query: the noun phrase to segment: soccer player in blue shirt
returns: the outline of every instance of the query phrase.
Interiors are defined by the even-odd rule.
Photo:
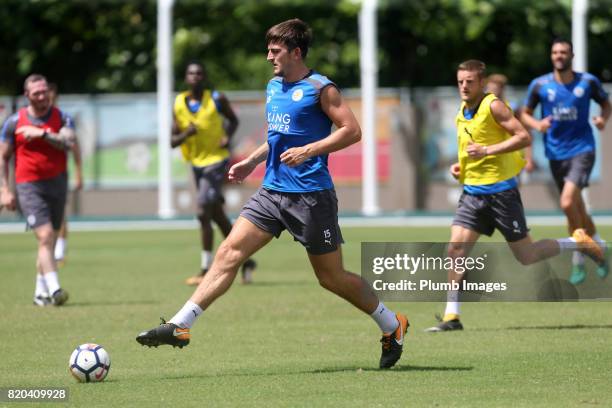
[[[268,124],[268,140],[244,160],[232,166],[229,172],[230,181],[241,183],[261,162],[266,161],[266,171],[262,187],[247,202],[229,235],[219,248],[210,269],[190,299],[173,318],[157,327],[139,334],[136,340],[143,345],[154,346],[165,344],[182,347],[188,344],[190,339],[189,330],[197,317],[231,286],[240,265],[255,252],[286,230],[305,247],[309,260],[321,286],[341,297],[372,317],[383,332],[380,368],[391,368],[401,356],[405,334],[409,325],[406,316],[388,310],[361,277],[344,269],[340,245],[343,241],[338,222],[336,193],[327,167],[328,155],[359,141],[361,136],[359,124],[334,83],[324,76],[308,68],[305,62],[311,40],[311,30],[302,20],[292,19],[273,26],[266,34],[268,50],[267,59],[273,66],[275,76],[267,85],[266,116]],[[332,124],[337,127],[331,132]]]
[[[570,41],[560,38],[553,41],[551,50],[552,72],[534,79],[530,84],[521,117],[522,122],[544,134],[545,153],[550,162],[551,171],[560,193],[560,205],[566,216],[570,234],[577,229],[584,228],[605,250],[606,244],[597,233],[592,219],[587,212],[581,193],[589,184],[589,179],[595,160],[595,141],[589,121],[589,108],[591,98],[601,106],[601,114],[593,117],[592,122],[599,130],[603,130],[611,114],[611,108],[608,95],[602,87],[600,81],[592,74],[572,71],[573,47]],[[581,284],[586,277],[583,254],[576,251],[573,257],[573,266],[570,281],[574,284]],[[605,261],[597,266],[598,277],[605,278],[608,273],[608,266]],[[542,120],[534,119],[533,112],[538,104],[542,105]]]

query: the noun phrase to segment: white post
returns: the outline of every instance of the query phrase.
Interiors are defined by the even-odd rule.
[[[362,115],[362,175],[363,179],[362,190],[362,214],[367,215],[377,215],[380,211],[378,204],[378,189],[376,143],[376,98],[378,65],[377,60],[377,25],[376,16],[377,0],[364,0],[359,16],[360,56]]]
[[[580,72],[584,72],[588,70],[587,47],[587,20],[588,0],[573,0],[572,5],[572,40],[574,52],[573,70]]]
[[[173,217],[175,213],[172,196],[171,152],[170,141],[172,114],[173,72],[172,53],[172,10],[174,0],[158,0],[157,33],[157,95],[158,127],[158,158],[159,162],[158,175],[158,216],[165,219]]]
[[[579,72],[586,72],[588,69],[588,62],[587,49],[588,45],[587,38],[587,22],[588,0],[572,0],[572,40],[574,51],[573,70]],[[590,200],[588,188],[583,188],[581,193],[587,211],[590,215],[591,209]]]

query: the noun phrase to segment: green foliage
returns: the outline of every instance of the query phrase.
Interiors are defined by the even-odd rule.
[[[491,69],[509,75],[513,84],[526,84],[534,77],[550,70],[549,45],[554,36],[571,34],[571,0],[420,0],[380,0],[378,14],[380,86],[450,85],[454,83],[454,66],[468,58],[484,59]],[[132,0],[128,2],[116,0],[3,0],[0,4],[0,20],[2,24],[0,56],[0,93],[19,94],[25,75],[40,71],[59,84],[62,92],[134,92],[155,90],[157,3],[153,0]],[[194,58],[206,63],[212,84],[221,89],[261,89],[268,80],[271,70],[265,59],[265,31],[271,26],[288,18],[299,17],[312,25],[315,39],[308,63],[344,87],[359,87],[358,16],[361,2],[357,0],[207,0],[178,0],[174,6],[174,65],[177,88],[181,87],[185,63]],[[612,45],[612,8],[609,0],[591,0],[589,12],[589,70],[606,81],[612,80],[608,55]]]

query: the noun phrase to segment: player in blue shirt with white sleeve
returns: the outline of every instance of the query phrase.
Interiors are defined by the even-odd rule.
[[[560,193],[560,206],[566,215],[570,234],[578,228],[583,228],[605,249],[606,244],[597,233],[592,219],[588,213],[581,193],[582,189],[589,185],[589,179],[595,160],[595,141],[589,121],[589,108],[591,98],[601,106],[601,114],[593,117],[592,122],[599,130],[603,130],[611,114],[611,108],[608,96],[598,79],[591,74],[572,71],[573,47],[570,41],[560,38],[553,41],[551,50],[552,72],[534,79],[530,84],[521,117],[522,121],[528,126],[544,134],[545,153],[550,162],[551,171]],[[586,277],[583,254],[575,252],[573,258],[573,266],[570,281],[574,284],[582,283]],[[606,262],[597,266],[598,277],[605,278],[609,272]],[[541,107],[543,120],[534,119],[533,112],[539,103]]]
[[[266,171],[262,187],[247,202],[226,240],[222,243],[208,272],[190,299],[173,318],[157,327],[139,334],[136,340],[143,345],[154,346],[165,344],[182,347],[189,343],[190,335],[189,330],[198,316],[216,299],[229,289],[240,265],[255,252],[286,230],[305,247],[309,260],[321,286],[341,297],[372,317],[383,333],[380,368],[391,368],[401,357],[405,333],[409,325],[406,316],[388,310],[361,277],[344,269],[341,249],[342,237],[338,222],[338,205],[333,183],[327,167],[328,155],[359,141],[361,136],[359,124],[334,83],[324,76],[309,69],[304,63],[311,40],[311,30],[302,20],[292,19],[276,25],[269,29],[266,36],[268,50],[267,59],[273,66],[275,77],[268,83],[266,95],[266,118],[268,125],[268,140],[247,158],[231,167],[228,174],[231,182],[242,182],[261,162],[266,161]],[[337,128],[332,133],[332,124]]]

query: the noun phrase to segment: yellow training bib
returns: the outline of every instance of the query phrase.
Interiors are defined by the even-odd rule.
[[[499,143],[511,137],[509,133],[496,122],[491,112],[491,103],[497,98],[492,94],[486,94],[472,119],[466,119],[464,115],[465,101],[461,106],[456,118],[458,147],[458,160],[461,168],[459,181],[463,184],[470,185],[482,185],[491,184],[507,180],[517,175],[525,164],[520,151],[516,151],[494,155],[489,155],[479,159],[474,159],[469,157],[466,149],[470,141],[482,145],[487,146]]]
[[[189,92],[185,92],[181,93],[176,97],[174,105],[174,114],[178,127],[182,131],[188,127],[189,123],[193,123],[198,129],[196,134],[186,139],[181,145],[181,149],[184,159],[189,162],[194,166],[201,167],[212,165],[229,157],[229,152],[227,148],[220,147],[221,142],[225,134],[223,127],[223,117],[218,111],[210,90],[205,90],[202,97],[201,105],[197,112],[193,113],[188,109],[186,98]]]

